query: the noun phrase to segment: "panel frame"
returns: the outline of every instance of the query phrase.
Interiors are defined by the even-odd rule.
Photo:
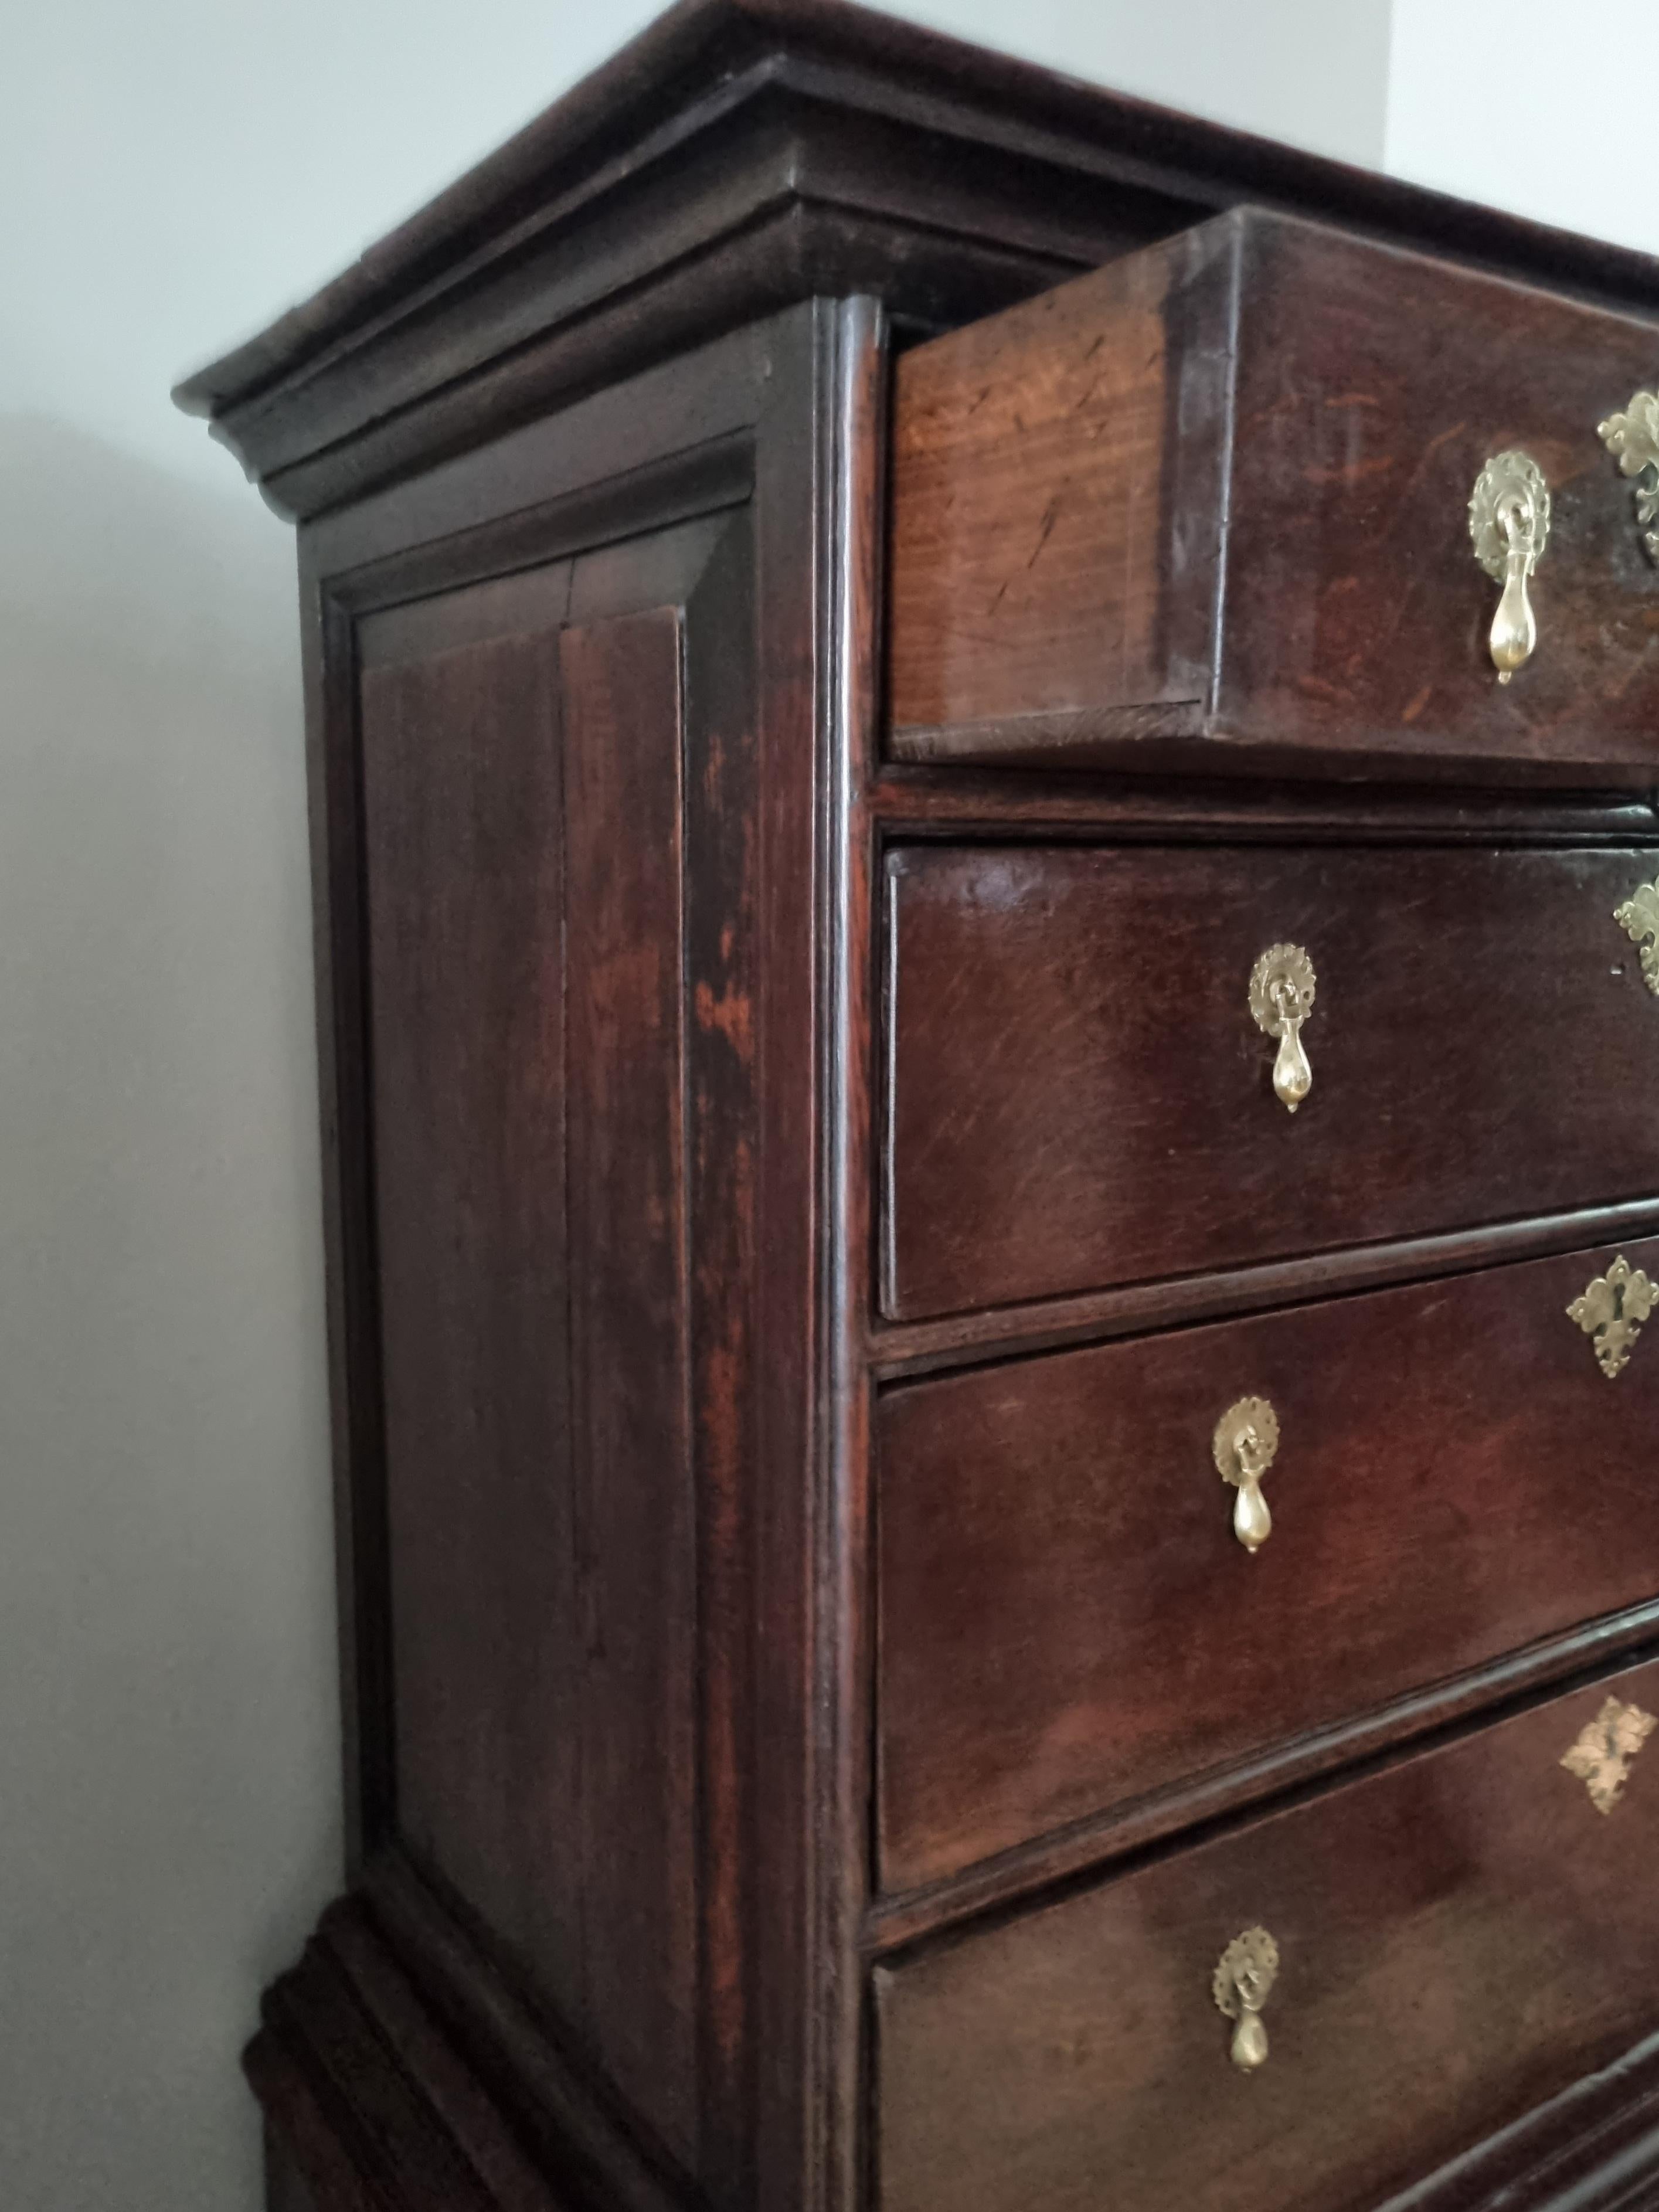
[[[855,2196],[861,2022],[855,1948],[866,1905],[864,1834],[845,1832],[867,1751],[860,1700],[857,1499],[862,1486],[861,1275],[840,1249],[860,1203],[838,1131],[866,1076],[845,1038],[867,991],[848,983],[848,793],[863,788],[874,759],[875,459],[884,388],[884,321],[873,301],[809,302],[302,528],[300,551],[312,825],[349,1876],[450,2033],[554,2172],[593,2174],[617,2204],[661,2207],[697,2188],[730,2203],[824,2208]],[[735,1316],[725,1456],[699,1504],[700,1853],[706,1870],[699,2032],[704,2153],[694,2183],[458,1905],[410,1863],[397,1842],[365,953],[363,796],[356,723],[359,623],[367,615],[702,517],[728,514],[753,538],[750,757],[728,763],[724,793],[686,791],[686,834],[708,838],[718,811],[752,874],[744,912],[689,920],[705,944],[735,945],[744,971],[700,996],[687,975],[690,1048],[726,1053],[749,1024],[749,1069],[724,1081],[723,1133],[752,1171],[751,1223],[699,1288],[705,1384],[715,1323]],[[732,592],[727,531],[687,592]],[[721,1408],[699,1406],[699,1452],[716,1449]],[[698,853],[687,849],[689,904],[697,900]]]

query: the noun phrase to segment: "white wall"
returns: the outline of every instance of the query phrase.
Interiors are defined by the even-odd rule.
[[[216,447],[167,405],[169,382],[307,291],[647,18],[650,0],[8,0],[0,15],[0,2201],[23,2212],[254,2212],[258,2142],[234,2063],[262,1980],[290,1954],[337,1875],[337,1757],[302,774],[289,539]],[[936,0],[909,13],[1221,118],[1368,161],[1382,149],[1387,0]],[[1604,111],[1622,121],[1635,104],[1610,82]]]
[[[1368,167],[1382,164],[1389,64],[1389,0],[884,0],[890,12],[1133,94]]]
[[[1394,0],[1383,166],[1397,174],[1548,222],[1654,252],[1659,251],[1659,191],[1655,184],[1653,107],[1659,84],[1659,9],[1606,0]]]

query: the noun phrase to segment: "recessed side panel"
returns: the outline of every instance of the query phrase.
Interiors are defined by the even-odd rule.
[[[684,2165],[697,2151],[696,1529],[689,1438],[682,845],[682,620],[675,605],[626,609],[628,589],[661,581],[613,553],[575,567],[457,592],[370,623],[361,697],[374,1161],[398,1835]],[[573,599],[624,605],[568,625]]]
[[[589,1936],[584,1949],[582,2010],[608,2068],[636,2108],[653,2116],[690,2164],[696,2147],[696,1535],[690,1452],[683,961],[681,624],[675,609],[661,608],[566,630],[561,642],[569,826],[567,1032],[571,1093],[568,1176],[579,1652],[585,1716],[580,1841]]]
[[[397,1790],[402,1838],[565,2000],[579,1984],[581,1951],[568,1835],[579,1786],[574,1504],[569,1447],[569,1331],[564,1182],[566,1090],[562,964],[564,853],[556,635],[535,630],[485,637],[364,669],[361,720],[368,925],[374,1157],[395,1695]]]

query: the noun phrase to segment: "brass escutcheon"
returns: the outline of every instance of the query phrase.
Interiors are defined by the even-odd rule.
[[[1632,1764],[1656,1724],[1654,1715],[1609,1695],[1559,1764],[1585,1784],[1593,1805],[1603,1815],[1610,1815],[1623,1795]]]
[[[1637,519],[1648,558],[1659,566],[1659,528],[1651,527],[1659,519],[1659,393],[1640,390],[1633,394],[1625,412],[1613,414],[1597,426],[1599,436],[1618,460],[1621,473],[1626,477],[1644,479],[1637,483],[1634,495]]]
[[[1233,1515],[1233,1530],[1239,1542],[1254,1556],[1272,1533],[1272,1517],[1260,1484],[1276,1455],[1279,1431],[1276,1411],[1267,1400],[1252,1395],[1237,1401],[1222,1417],[1214,1432],[1212,1448],[1216,1467],[1225,1482],[1237,1490]]]
[[[1659,1290],[1641,1268],[1632,1268],[1621,1253],[1603,1274],[1592,1279],[1583,1293],[1570,1303],[1565,1312],[1592,1340],[1596,1358],[1607,1378],[1613,1379],[1623,1370],[1644,1323],[1659,1303]]]
[[[1228,1945],[1214,1972],[1212,1986],[1214,2002],[1224,2016],[1237,2023],[1231,2046],[1231,2062],[1243,2071],[1253,2072],[1265,2063],[1269,2054],[1268,2038],[1261,2015],[1278,1976],[1279,1954],[1275,1939],[1259,1925],[1244,1931]]]
[[[1317,982],[1310,959],[1305,949],[1287,943],[1270,946],[1256,961],[1249,982],[1249,1003],[1254,1020],[1264,1033],[1280,1041],[1273,1078],[1275,1093],[1292,1115],[1310,1091],[1313,1074],[1301,1038],[1302,1027],[1312,1013]]]
[[[1550,493],[1540,467],[1521,449],[1510,449],[1489,459],[1477,481],[1469,502],[1469,529],[1476,560],[1504,588],[1489,635],[1489,650],[1501,684],[1508,684],[1536,648],[1537,631],[1527,586],[1547,544],[1551,514]]]
[[[1659,881],[1642,885],[1615,909],[1613,918],[1638,948],[1641,971],[1650,992],[1659,996]]]

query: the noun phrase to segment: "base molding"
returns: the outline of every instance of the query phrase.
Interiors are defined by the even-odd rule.
[[[457,2063],[358,1901],[331,1907],[297,1966],[275,1984],[264,2000],[262,2027],[245,2053],[244,2068],[273,2136],[271,2212],[309,2198],[319,2212],[575,2212],[579,2200],[564,2196],[539,2176],[479,2088],[463,2084],[457,2100]]]
[[[682,2212],[696,2197],[657,2171],[468,1943],[410,1870],[395,1864],[377,1869],[362,1891],[329,1907],[298,1964],[271,1987],[243,2064],[265,2116],[269,2212]],[[1653,2212],[1659,2205],[1659,2035],[1653,2036],[1390,2200],[1380,2212]],[[487,2069],[478,2063],[480,2033],[500,2043]],[[456,2007],[471,2015],[458,2034]]]
[[[244,2069],[265,2115],[270,2212],[684,2212],[688,2193],[656,2169],[623,2116],[607,2109],[410,1870],[394,1862],[374,1868],[362,1890],[329,1906],[298,1963],[265,1993],[260,2029],[244,2053]]]

